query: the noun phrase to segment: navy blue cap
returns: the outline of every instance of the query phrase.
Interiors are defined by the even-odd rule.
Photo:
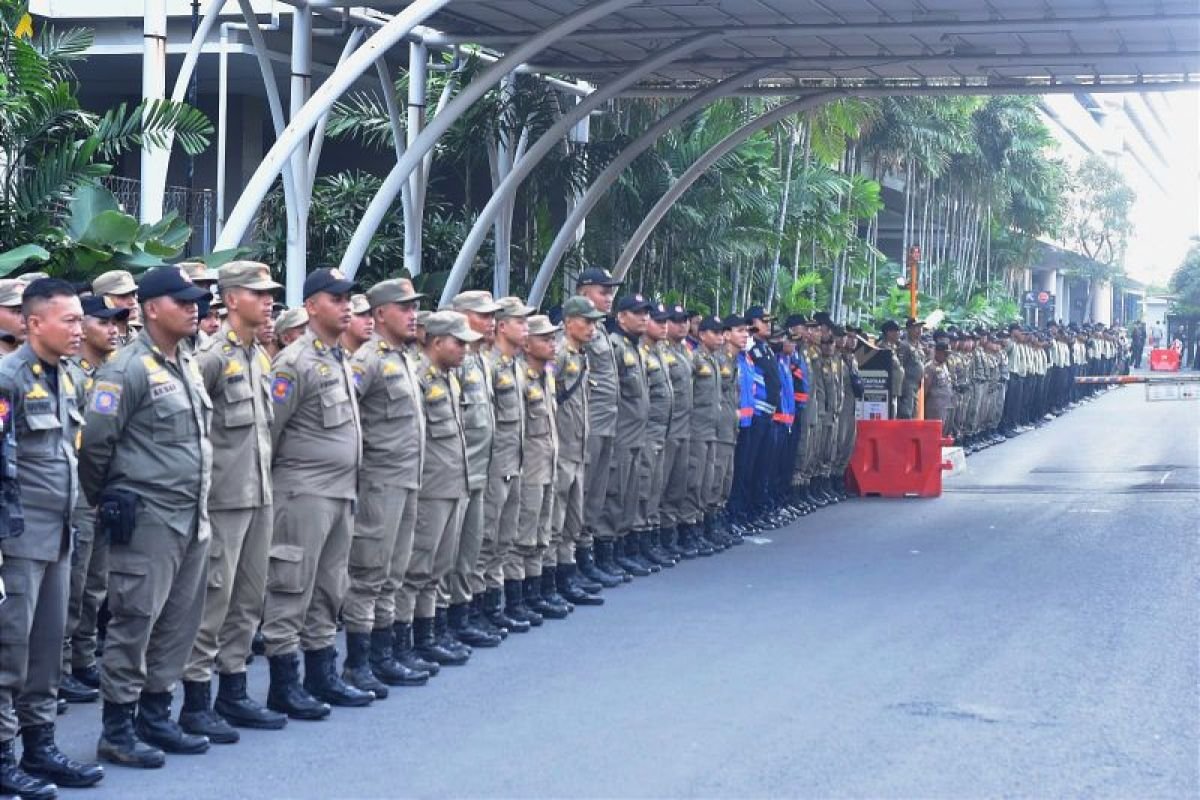
[[[881,332],[886,333],[892,331],[899,331],[900,327],[897,321],[893,319],[886,320],[881,327]]]
[[[211,292],[206,288],[197,286],[178,266],[163,266],[151,269],[144,274],[138,284],[138,298],[142,302],[166,296],[181,302],[196,302],[206,297],[211,297]]]
[[[651,302],[647,300],[640,294],[634,294],[623,297],[618,301],[616,310],[619,312],[634,312],[649,311],[655,306]]]
[[[608,270],[592,267],[584,270],[580,273],[576,281],[576,286],[585,286],[592,285],[617,287],[621,285],[621,281],[614,278]]]
[[[807,322],[806,316],[799,314],[792,314],[787,317],[784,324],[784,327],[789,328],[804,326]]]
[[[722,332],[724,324],[720,318],[713,316],[703,317],[699,325],[699,332],[705,332],[707,331]]]
[[[731,330],[736,327],[748,326],[747,319],[735,314],[733,315],[728,315],[722,319],[722,329],[726,331]]]
[[[121,321],[127,320],[130,314],[130,309],[121,307],[110,308],[105,302],[104,297],[92,296],[87,296],[80,298],[84,315],[103,320],[114,319]]]
[[[692,314],[681,305],[676,305],[671,308],[670,320],[677,323],[688,322]]]
[[[324,292],[335,295],[349,294],[355,287],[354,282],[345,278],[343,274],[337,269],[322,268],[313,271],[306,277],[303,288],[303,299],[307,300],[312,296],[320,292]]]
[[[833,326],[833,321],[829,313],[825,311],[819,311],[813,314],[813,320],[820,325],[829,326]]]
[[[770,321],[771,315],[767,312],[763,306],[756,305],[748,308],[744,316],[749,323],[759,319],[767,321]]]
[[[658,304],[651,309],[650,314],[651,319],[657,322],[665,322],[672,318],[673,313],[672,309],[661,304]]]

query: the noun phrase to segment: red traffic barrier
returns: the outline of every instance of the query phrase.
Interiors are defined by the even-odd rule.
[[[1180,354],[1172,349],[1160,349],[1151,350],[1149,363],[1151,371],[1164,371],[1177,372],[1180,368]]]
[[[848,469],[850,483],[860,495],[887,497],[939,497],[942,492],[942,472],[953,465],[942,460],[942,447],[952,445],[954,440],[943,437],[941,420],[862,420],[857,422],[857,441]]]

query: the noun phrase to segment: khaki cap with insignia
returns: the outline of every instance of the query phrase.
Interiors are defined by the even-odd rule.
[[[536,313],[536,308],[527,305],[518,297],[512,296],[508,296],[501,299],[497,303],[500,307],[497,313],[497,319],[515,318],[528,317]]]
[[[219,289],[243,288],[255,291],[264,291],[282,289],[282,285],[272,279],[270,269],[265,263],[239,260],[228,263],[217,271]]]
[[[350,312],[355,315],[360,315],[370,313],[371,307],[365,294],[354,294],[350,299]]]
[[[451,302],[451,308],[455,311],[461,312],[468,311],[485,314],[498,312],[502,307],[494,301],[491,292],[482,290],[473,290],[459,293]]]
[[[280,314],[276,321],[276,332],[280,333],[308,324],[308,315],[306,310],[302,307],[298,307],[285,310]]]
[[[52,276],[44,272],[29,272],[31,273],[26,273],[17,277],[17,279],[27,285],[39,279],[46,279]]]
[[[92,287],[93,293],[99,296],[108,295],[126,295],[136,293],[138,288],[132,276],[129,272],[121,270],[114,270],[103,273],[92,281]]]
[[[467,343],[476,342],[482,338],[481,334],[475,332],[469,328],[466,317],[457,311],[438,311],[430,314],[424,325],[428,336],[443,336],[448,335]]]
[[[378,282],[367,291],[366,296],[372,309],[391,303],[409,303],[428,296],[415,291],[412,281],[406,278],[397,278]]]
[[[534,315],[529,318],[529,326],[528,331],[529,335],[538,336],[549,335],[561,330],[561,326],[553,324],[547,315]]]
[[[219,281],[219,272],[211,270],[203,262],[182,262],[177,264],[194,283],[215,282]]]
[[[0,307],[7,307],[20,306],[22,302],[22,297],[26,284],[18,279],[0,279]]]

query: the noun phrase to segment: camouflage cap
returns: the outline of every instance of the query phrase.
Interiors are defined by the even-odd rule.
[[[585,297],[578,295],[569,298],[562,304],[562,317],[565,319],[571,317],[582,317],[594,321],[603,319],[605,315],[596,308],[592,301]]]
[[[451,336],[463,342],[470,343],[476,342],[482,338],[481,334],[471,330],[464,315],[456,311],[439,311],[431,313],[425,321],[425,328],[428,336]]]
[[[306,309],[301,307],[287,309],[281,313],[276,320],[275,327],[277,334],[281,334],[286,331],[308,324],[308,315]]]
[[[9,307],[20,306],[22,302],[22,297],[26,284],[18,279],[0,279],[0,307]]]
[[[495,302],[490,292],[481,290],[473,290],[459,293],[451,302],[451,309],[458,312],[469,311],[482,314],[495,313],[499,311],[501,306]]]
[[[370,313],[371,307],[365,294],[353,294],[350,299],[350,310],[352,314],[357,315]]]
[[[553,324],[547,315],[534,315],[529,318],[529,328],[528,333],[532,336],[541,336],[553,334],[561,330],[561,326]]]
[[[408,303],[424,298],[425,294],[416,292],[412,281],[406,278],[394,278],[377,283],[366,292],[366,296],[372,309],[391,303]]]
[[[500,308],[497,312],[497,319],[520,318],[526,318],[534,314],[537,309],[531,306],[526,305],[520,298],[513,296],[507,296],[499,300],[497,304]]]
[[[265,291],[281,289],[282,285],[272,279],[270,268],[265,264],[260,262],[239,260],[228,263],[217,271],[219,289],[242,288],[257,291]]]
[[[219,281],[219,272],[210,269],[202,262],[189,261],[179,263],[177,266],[181,268],[188,277],[195,283],[211,283]]]
[[[136,293],[138,288],[131,273],[121,270],[113,270],[104,273],[94,279],[92,283],[93,293],[99,296],[108,295],[126,295]]]

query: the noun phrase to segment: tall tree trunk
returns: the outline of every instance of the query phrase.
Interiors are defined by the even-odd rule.
[[[799,127],[793,129],[790,138],[784,176],[784,182],[778,217],[776,225],[770,281],[766,307],[769,312],[773,307],[778,281],[778,273],[780,266],[780,258],[790,199],[793,167],[799,135]]]

